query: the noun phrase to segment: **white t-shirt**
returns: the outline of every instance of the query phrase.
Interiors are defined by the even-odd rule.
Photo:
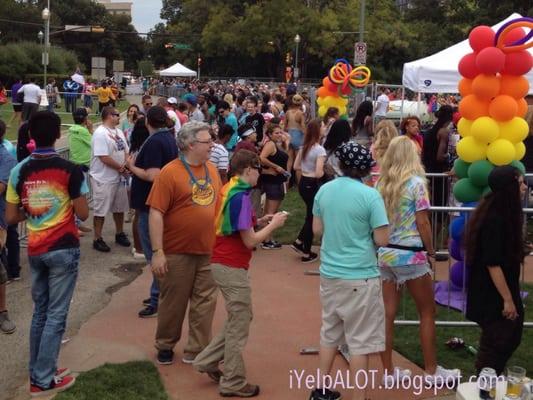
[[[126,139],[122,131],[118,128],[112,129],[102,125],[94,131],[92,138],[92,156],[89,173],[92,178],[101,183],[116,183],[120,182],[121,176],[117,170],[108,166],[101,161],[99,156],[109,156],[115,161],[121,165],[123,165],[129,150]]]
[[[41,88],[35,84],[33,83],[29,83],[24,85],[23,85],[19,92],[23,92],[24,93],[24,97],[23,102],[26,103],[30,103],[39,104],[40,102],[41,92]]]
[[[170,119],[174,122],[174,127],[176,138],[178,133],[181,128],[181,123],[176,113],[172,110],[167,110],[167,114]]]
[[[388,96],[384,93],[383,93],[377,98],[377,102],[375,114],[376,116],[385,117],[387,113],[390,100]]]
[[[316,170],[316,166],[318,157],[326,157],[327,153],[323,146],[317,143],[317,144],[313,145],[306,156],[306,157],[301,159],[301,168],[302,174],[310,175],[315,174]],[[299,150],[303,152],[303,149]]]

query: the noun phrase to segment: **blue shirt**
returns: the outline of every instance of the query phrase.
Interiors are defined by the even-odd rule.
[[[5,139],[3,139],[2,145],[6,148],[9,153],[10,154],[12,155],[15,160],[16,160],[17,157],[16,148],[9,140]]]
[[[334,279],[358,280],[379,277],[379,273],[375,247],[372,234],[374,229],[388,225],[388,221],[383,199],[377,190],[366,185],[358,180],[346,177],[340,177],[322,186],[315,197],[313,209],[313,215],[322,218],[324,229],[321,250],[321,261],[320,272],[323,277]]]
[[[4,146],[0,146],[0,183],[5,185],[5,189],[3,193],[0,193],[0,228],[6,228],[5,214],[6,198],[6,194],[10,173],[13,168],[17,163],[16,159],[14,158]]]
[[[230,113],[225,119],[225,124],[230,125],[233,129],[233,133],[230,139],[226,144],[226,148],[229,150],[233,150],[235,147],[239,139],[238,132],[238,126],[237,119],[234,113]]]

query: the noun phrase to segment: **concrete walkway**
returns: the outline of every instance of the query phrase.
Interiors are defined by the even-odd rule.
[[[260,385],[262,390],[261,398],[281,400],[306,399],[310,391],[305,387],[299,387],[295,374],[315,375],[319,357],[315,355],[302,356],[298,352],[305,347],[316,347],[319,342],[320,323],[319,278],[302,274],[309,266],[300,264],[296,255],[286,246],[280,251],[270,251],[258,250],[254,255],[251,271],[254,311],[254,317],[245,356],[249,381]],[[142,299],[146,297],[151,279],[150,271],[145,270],[142,275],[130,284],[114,294],[108,305],[92,317],[62,349],[60,364],[79,372],[89,370],[107,362],[118,363],[134,360],[149,360],[155,362],[156,351],[153,346],[156,319],[139,319],[137,315]],[[205,375],[197,373],[189,366],[180,362],[183,340],[176,347],[175,364],[168,366],[158,366],[165,386],[171,398],[177,400],[200,399],[205,400],[220,399],[217,388]],[[371,392],[372,400],[425,399],[450,393],[426,391],[418,395],[409,390],[388,391],[376,389]],[[225,314],[223,299],[219,296],[213,332],[218,332],[224,320]],[[395,361],[398,366],[412,369],[416,375],[423,371],[396,353]],[[335,362],[334,368],[346,373],[347,365],[340,355]],[[378,356],[371,359],[371,369],[380,370]],[[28,399],[25,385],[16,399]],[[375,385],[380,386],[381,375],[379,371]],[[187,323],[185,323],[183,338],[187,337]],[[349,390],[343,390],[345,398],[349,398]]]

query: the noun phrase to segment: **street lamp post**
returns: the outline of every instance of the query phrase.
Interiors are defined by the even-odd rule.
[[[39,31],[37,37],[38,35],[39,42],[42,47],[43,42],[44,34],[42,31]]]
[[[48,0],[46,8],[42,10],[42,18],[44,22],[45,26],[44,41],[45,41],[44,46],[43,59],[42,61],[44,69],[44,74],[43,78],[44,82],[44,85],[46,85],[47,79],[48,54],[49,47],[50,25],[50,0]]]
[[[298,56],[299,44],[301,40],[301,38],[299,34],[296,34],[294,41],[296,45],[295,57],[295,61],[294,78],[296,83],[299,77],[298,60]]]

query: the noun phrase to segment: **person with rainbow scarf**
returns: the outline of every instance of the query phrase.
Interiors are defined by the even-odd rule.
[[[248,150],[243,149],[235,153],[231,160],[231,170],[235,174],[220,192],[221,197],[216,215],[216,240],[211,260],[212,275],[224,298],[228,315],[224,328],[195,359],[194,364],[195,369],[206,374],[219,384],[220,394],[225,397],[250,397],[257,396],[260,390],[258,385],[249,384],[246,379],[242,352],[248,337],[250,323],[252,319],[251,290],[248,277],[248,271],[253,248],[271,235],[273,231],[283,226],[287,218],[287,212],[279,212],[273,215],[267,215],[257,220],[253,209],[250,192],[257,183],[262,168],[258,155]],[[224,374],[219,370],[218,363],[224,359]],[[264,228],[256,232],[253,226],[265,224]]]

